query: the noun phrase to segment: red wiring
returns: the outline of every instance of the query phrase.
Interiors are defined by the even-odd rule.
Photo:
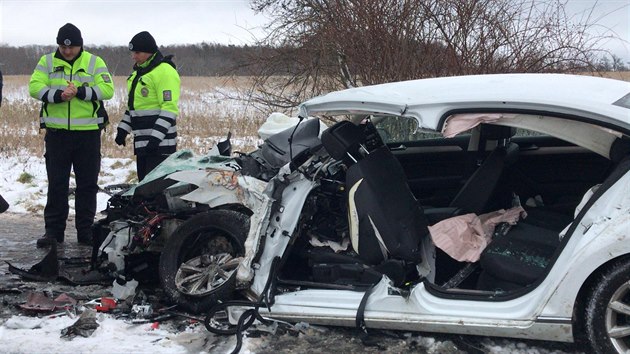
[[[163,214],[153,213],[154,214],[138,232],[137,234],[141,237],[142,241],[145,246],[150,242],[152,236],[155,232],[157,228],[163,220],[168,218],[171,216]]]

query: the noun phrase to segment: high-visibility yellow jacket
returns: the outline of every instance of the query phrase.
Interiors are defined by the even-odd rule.
[[[179,114],[180,78],[170,56],[164,57],[159,50],[144,63],[135,67],[133,73],[127,78],[128,95],[128,108],[118,127],[126,133],[134,133],[134,151],[135,155],[156,154],[169,154],[176,151],[176,139],[177,135],[176,120]]]
[[[29,84],[29,93],[32,97],[43,101],[40,113],[40,128],[49,128],[82,131],[83,130],[96,130],[104,127],[107,123],[107,114],[103,106],[103,101],[112,98],[114,93],[114,86],[112,77],[107,68],[105,63],[101,58],[86,51],[82,50],[72,64],[63,59],[59,52],[47,54],[41,57],[31,77]],[[77,95],[68,102],[61,100],[61,94],[68,85],[70,81],[78,88]]]

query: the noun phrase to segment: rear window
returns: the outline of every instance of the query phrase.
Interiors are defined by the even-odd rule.
[[[387,144],[396,143],[411,142],[430,139],[443,138],[441,133],[430,130],[420,128],[416,119],[408,117],[396,117],[388,116],[386,117],[374,117],[372,121],[384,142]]]
[[[630,93],[628,94],[627,94],[612,104],[614,105],[630,109]]]

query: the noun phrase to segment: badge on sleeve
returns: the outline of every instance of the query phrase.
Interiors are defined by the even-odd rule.
[[[111,79],[109,75],[107,74],[102,74],[101,76],[104,82],[109,83],[111,83]]]
[[[172,95],[171,90],[164,90],[163,93],[163,101],[171,101],[172,99]]]

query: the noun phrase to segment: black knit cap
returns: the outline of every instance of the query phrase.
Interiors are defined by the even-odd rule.
[[[70,23],[67,23],[59,29],[58,34],[56,40],[58,45],[77,46],[83,46],[83,40],[81,35],[81,31],[74,25]]]
[[[132,51],[151,53],[154,53],[158,51],[158,48],[155,40],[150,33],[146,31],[142,31],[134,36],[131,40],[129,44],[129,50]]]

